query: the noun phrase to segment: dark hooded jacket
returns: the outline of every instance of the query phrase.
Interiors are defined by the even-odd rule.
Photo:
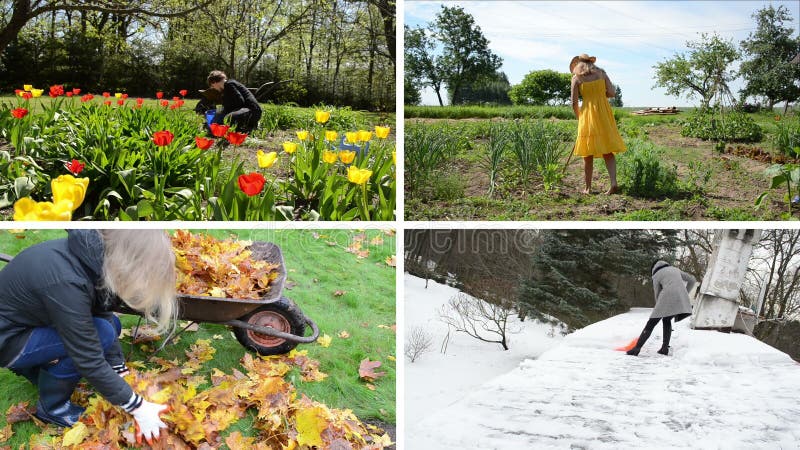
[[[223,108],[222,115],[223,117],[242,108],[248,108],[253,112],[261,112],[261,108],[252,92],[246,87],[238,81],[231,79],[227,79],[224,84],[223,97]]]
[[[72,358],[79,373],[90,382],[93,387],[110,402],[119,405],[128,401],[133,393],[131,388],[110,366],[124,363],[120,345],[117,340],[105,355],[92,320],[92,316],[110,319],[111,311],[120,299],[100,288],[104,253],[102,238],[96,230],[68,230],[68,238],[49,241],[32,246],[22,251],[0,271],[0,366],[7,367],[18,357],[34,327],[53,327],[61,337],[68,355]]]

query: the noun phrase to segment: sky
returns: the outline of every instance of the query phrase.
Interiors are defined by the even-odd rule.
[[[584,53],[597,57],[597,65],[605,70],[613,82],[620,86],[625,106],[686,106],[699,104],[699,100],[668,96],[663,88],[654,88],[654,65],[688,49],[684,43],[699,39],[701,33],[717,32],[721,37],[732,40],[737,45],[755,30],[754,12],[769,4],[788,7],[793,19],[790,25],[797,36],[800,5],[798,1],[763,1],[756,1],[468,1],[452,2],[404,1],[404,21],[410,27],[423,26],[433,21],[442,4],[459,5],[472,16],[490,43],[490,49],[504,60],[502,68],[512,85],[520,83],[527,73],[534,70],[551,69],[566,73],[572,56]],[[434,92],[427,87],[423,92],[423,104],[438,104]],[[731,85],[734,94],[744,85],[738,80]]]

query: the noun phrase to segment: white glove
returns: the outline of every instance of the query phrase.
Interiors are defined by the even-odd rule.
[[[167,428],[167,425],[160,419],[159,415],[168,409],[168,405],[162,405],[142,400],[142,404],[130,413],[134,417],[136,424],[136,442],[140,444],[143,436],[148,444],[152,445],[152,441],[159,438],[161,428]]]

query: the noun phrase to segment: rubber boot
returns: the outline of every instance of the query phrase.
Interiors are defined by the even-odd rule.
[[[638,356],[639,353],[651,334],[654,326],[653,320],[656,320],[655,324],[659,319],[650,319],[644,328],[634,348],[631,349],[626,352],[627,355]]]
[[[38,384],[38,378],[40,367],[39,366],[35,367],[19,369],[10,369],[17,375],[25,377],[29,382],[35,386],[39,385]]]
[[[79,380],[74,378],[62,379],[56,377],[46,370],[39,370],[38,381],[39,398],[35,415],[36,417],[45,422],[52,423],[64,427],[70,427],[77,421],[85,409],[70,402],[70,398]]]
[[[665,321],[663,329],[663,337],[662,346],[658,353],[667,356],[669,352],[669,345],[671,336],[672,328],[670,323],[666,322]]]

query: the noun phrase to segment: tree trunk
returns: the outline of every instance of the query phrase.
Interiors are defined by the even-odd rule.
[[[440,88],[436,87],[434,87],[434,89],[438,99],[439,105],[443,107],[443,101],[440,92]]]
[[[14,0],[13,12],[7,23],[0,32],[0,54],[4,51],[9,44],[15,39],[21,30],[31,18],[31,0]]]

